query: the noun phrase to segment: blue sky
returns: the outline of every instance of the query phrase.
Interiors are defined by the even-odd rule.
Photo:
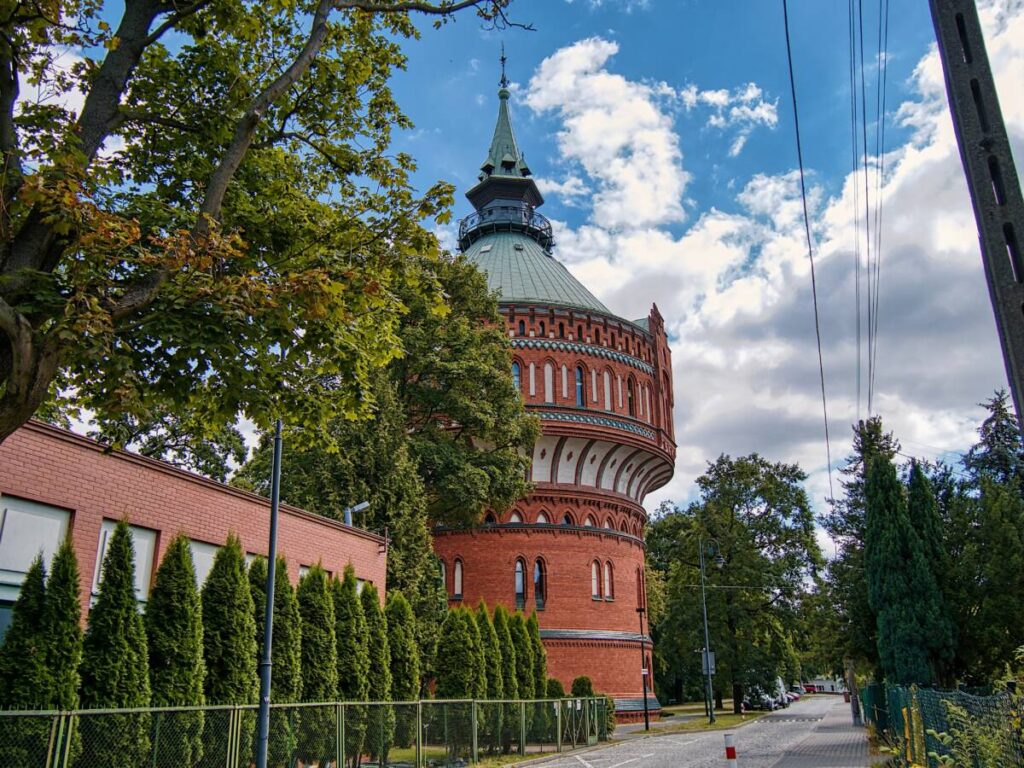
[[[558,257],[612,309],[627,317],[641,317],[657,301],[673,338],[678,455],[675,479],[647,499],[649,509],[665,498],[683,502],[694,496],[694,481],[710,458],[758,451],[770,459],[799,462],[809,474],[808,491],[819,510],[829,488],[806,251],[803,234],[781,4],[764,0],[705,2],[678,0],[515,0],[510,15],[537,30],[483,31],[469,15],[405,44],[409,69],[393,78],[396,98],[417,126],[395,142],[419,160],[418,184],[446,179],[458,185],[457,218],[470,212],[463,194],[472,184],[494,128],[500,44],[507,46],[516,135],[547,200],[543,210],[555,223]],[[1006,383],[977,250],[977,237],[947,108],[928,4],[891,0],[888,54],[881,297],[874,409],[903,442],[905,452],[926,458],[954,456],[972,443],[981,412],[976,404]],[[850,425],[866,412],[866,349],[856,345],[854,242],[867,236],[856,228],[854,189],[864,189],[863,169],[852,175],[847,3],[791,0],[790,15],[815,246],[834,466],[850,449]],[[1024,11],[1018,0],[980,0],[981,14],[1016,156],[1024,149]],[[870,190],[873,199],[879,164],[875,152],[878,4],[865,2],[864,13]],[[856,368],[860,358],[862,395],[858,406]]]

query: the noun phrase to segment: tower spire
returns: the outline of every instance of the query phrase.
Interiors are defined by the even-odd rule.
[[[500,59],[501,65],[501,74],[500,87],[503,89],[507,89],[509,84],[506,74],[506,63],[507,59],[505,52],[504,44],[502,41],[501,48],[501,55]]]

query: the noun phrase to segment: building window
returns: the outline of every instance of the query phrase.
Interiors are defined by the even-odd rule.
[[[515,605],[517,610],[523,610],[525,607],[525,563],[521,558],[516,560],[515,565]]]
[[[548,524],[549,520],[547,516],[544,512],[539,512],[536,521],[539,524]]]
[[[546,598],[546,567],[542,559],[538,558],[535,562],[533,578],[534,578],[534,597],[537,610],[544,610]]]
[[[194,565],[194,573],[197,588],[201,588],[205,581],[212,567],[216,554],[219,549],[218,546],[200,541],[190,540],[189,545]]]
[[[457,600],[461,600],[463,595],[463,562],[459,559],[454,560],[453,587],[453,598]]]
[[[485,517],[484,523],[490,525],[497,523],[496,517],[493,512],[488,512]]]
[[[447,577],[446,564],[444,560],[439,560],[439,572],[441,583],[442,588],[447,594]]]
[[[26,574],[36,556],[42,554],[45,567],[49,569],[54,555],[66,537],[71,515],[65,510],[8,496],[0,496],[0,583],[3,587],[3,599],[15,599]]]
[[[612,411],[612,396],[610,371],[605,370],[603,374],[604,400],[604,409],[608,411]]]
[[[573,517],[567,511],[563,517],[562,524],[568,526],[574,525]]]
[[[517,362],[513,362],[512,367],[512,374],[514,386],[517,391],[521,391],[521,365]]]
[[[565,328],[564,323],[559,323],[559,328],[558,335],[559,333],[559,338],[565,338]]]
[[[600,329],[595,327],[593,335],[594,339],[594,342],[598,344],[600,343]]]
[[[513,511],[509,517],[509,523],[522,523],[522,518],[518,511]]]
[[[631,377],[627,382],[627,402],[628,414],[631,418],[636,416],[636,409],[634,391],[634,383]]]
[[[604,565],[604,598],[610,601],[614,599],[613,567],[611,561],[606,561]]]
[[[585,407],[584,396],[584,372],[582,366],[577,366],[575,370],[575,402],[577,407]]]
[[[143,602],[148,598],[157,540],[157,531],[129,525],[135,557],[135,594],[138,601]],[[101,526],[92,590],[94,596],[98,594],[102,578],[102,567],[109,543],[117,525],[117,521],[104,519]]]
[[[591,565],[592,595],[592,599],[597,600],[602,600],[601,577],[601,568],[598,561],[594,560]]]
[[[568,399],[568,391],[567,366],[564,364],[562,364],[561,369],[561,396],[563,400]]]
[[[607,518],[604,526],[605,528],[610,530],[614,530],[614,527],[613,522],[611,518]]]
[[[522,337],[526,335],[525,321],[521,320],[518,323],[518,335]]]
[[[544,399],[546,403],[552,403],[554,400],[554,396],[553,392],[554,386],[553,378],[554,372],[553,365],[550,363],[545,363],[544,368]]]
[[[539,335],[542,337],[546,336],[546,327],[544,321],[540,321],[538,325],[539,327]]]
[[[595,527],[595,522],[592,516],[588,515],[585,520],[584,525],[586,527]]]
[[[584,342],[584,333],[582,325],[578,325],[577,332],[577,341]]]

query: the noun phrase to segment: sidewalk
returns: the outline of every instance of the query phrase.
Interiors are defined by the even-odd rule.
[[[867,768],[872,765],[866,728],[853,726],[849,705],[840,701],[833,706],[815,729],[799,744],[785,752],[771,768]]]

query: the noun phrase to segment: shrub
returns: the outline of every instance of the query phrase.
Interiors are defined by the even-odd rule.
[[[314,565],[299,582],[297,598],[302,627],[301,642],[302,699],[306,702],[334,702],[338,694],[338,667],[335,612],[327,574],[320,565]],[[330,760],[334,752],[335,726],[335,710],[332,706],[304,708],[299,729],[298,752],[304,762],[324,764]]]
[[[366,619],[369,657],[369,701],[387,702],[392,700],[392,682],[391,659],[386,618],[380,604],[379,593],[373,584],[365,583],[360,594],[360,599]],[[370,708],[365,748],[371,756],[384,762],[393,740],[395,723],[393,707],[375,706]]]

